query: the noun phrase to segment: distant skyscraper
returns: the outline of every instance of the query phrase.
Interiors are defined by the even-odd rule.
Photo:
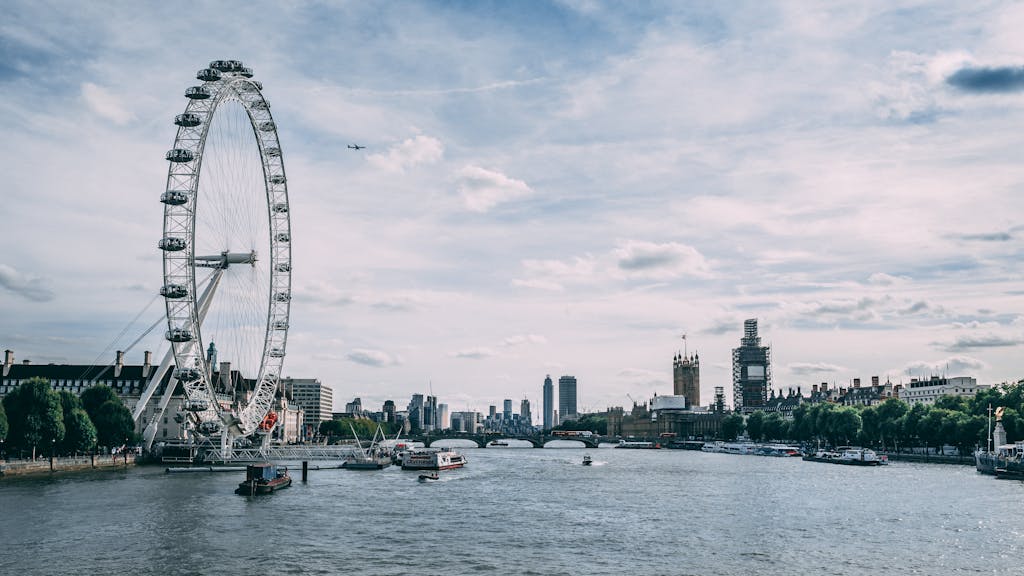
[[[521,419],[524,425],[528,426],[532,426],[532,416],[531,411],[530,404],[529,400],[524,398],[521,402],[521,407],[520,411]]]
[[[396,407],[394,401],[390,400],[386,400],[383,405],[384,421],[387,422],[395,422],[395,417]]]
[[[410,402],[407,407],[408,413],[408,421],[412,430],[423,430],[424,426],[424,396],[421,394],[413,394]]]
[[[563,422],[576,419],[577,411],[577,379],[573,376],[562,376],[559,380],[559,388],[558,392],[559,400],[559,421]]]
[[[437,426],[439,430],[445,430],[450,428],[449,411],[448,404],[444,403],[437,404],[438,419]]]
[[[543,430],[550,430],[553,426],[553,422],[552,418],[554,407],[553,382],[548,374],[544,380],[543,391]]]
[[[733,390],[735,411],[747,413],[762,409],[768,401],[768,392],[771,386],[770,348],[761,344],[756,319],[749,319],[744,321],[744,335],[738,348],[733,349]]]
[[[688,358],[682,355],[677,354],[674,358],[673,363],[673,394],[679,396],[685,396],[688,408],[696,407],[700,405],[700,387],[699,364],[699,355],[692,355]]]
[[[423,425],[422,427],[425,432],[431,432],[437,430],[439,419],[437,407],[437,397],[430,395],[426,396],[423,408]]]
[[[512,420],[512,399],[504,399],[503,404],[503,420],[507,422]]]

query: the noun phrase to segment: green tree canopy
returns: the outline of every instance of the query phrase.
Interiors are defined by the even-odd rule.
[[[784,440],[790,438],[790,430],[791,426],[790,422],[786,421],[780,413],[773,412],[768,414],[763,423],[763,437],[769,440]]]
[[[607,420],[605,416],[594,414],[586,414],[577,419],[564,422],[553,428],[554,430],[577,431],[591,431],[599,435],[606,435],[607,431]]]
[[[10,444],[14,447],[32,451],[33,459],[41,446],[48,451],[64,438],[65,432],[63,417],[59,395],[51,389],[48,380],[41,378],[32,378],[23,382],[13,391],[5,396],[3,400],[8,417]]]
[[[751,440],[758,442],[762,440],[764,436],[764,429],[765,413],[762,411],[757,411],[750,414],[746,419],[746,430]]]
[[[95,416],[91,418],[96,430],[97,442],[100,446],[113,447],[127,443],[131,443],[135,439],[134,424],[131,413],[118,398],[106,402],[99,407]]]
[[[121,402],[115,391],[107,385],[94,385],[82,392],[80,399],[82,406],[93,421],[95,423],[101,407],[107,402],[114,401]]]
[[[74,408],[71,412],[64,416],[64,420],[66,431],[65,439],[62,443],[62,451],[71,454],[90,452],[97,444],[97,433],[94,425],[83,408]]]
[[[721,432],[724,439],[730,441],[734,440],[743,433],[745,426],[744,419],[742,415],[735,413],[723,417],[721,425]]]
[[[67,454],[90,451],[96,444],[96,430],[91,420],[83,408],[80,398],[71,392],[62,390],[58,392],[60,399],[65,427],[65,436],[58,448],[60,452]]]

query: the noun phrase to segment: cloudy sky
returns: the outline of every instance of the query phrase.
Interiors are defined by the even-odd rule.
[[[977,377],[982,384],[1023,379],[1024,285],[1019,269],[1024,235],[1024,5],[998,2],[705,3],[503,2],[271,2],[83,3],[9,1],[0,27],[0,155],[5,181],[0,197],[0,346],[34,362],[105,363],[160,316],[162,203],[175,115],[186,107],[183,91],[212,59],[235,58],[254,68],[279,127],[292,209],[295,286],[285,374],[318,378],[333,387],[337,407],[359,395],[369,407],[431,389],[454,410],[485,410],[505,398],[539,400],[544,376],[576,375],[581,409],[596,410],[671,391],[671,356],[684,347],[701,355],[702,401],[710,403],[714,386],[731,387],[730,359],[746,318],[759,318],[763,340],[772,346],[775,386],[784,388],[878,376],[897,382],[934,374]],[[152,336],[129,351],[129,362],[167,346]]]

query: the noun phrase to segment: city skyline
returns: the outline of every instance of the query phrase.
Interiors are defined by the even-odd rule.
[[[317,6],[246,3],[261,18],[222,21],[214,35],[172,6],[143,6],[123,11],[70,3],[43,4],[15,1],[0,32],[6,229],[0,244],[0,347],[38,363],[105,362],[159,317],[161,203],[174,125],[197,71],[216,58],[238,58],[253,68],[273,109],[288,175],[294,242],[292,317],[283,377],[318,379],[332,388],[336,407],[358,396],[372,406],[429,392],[459,411],[524,397],[541,407],[543,374],[573,374],[582,382],[578,409],[602,410],[673,390],[672,357],[686,349],[701,356],[701,405],[710,404],[715,386],[731,390],[731,354],[747,318],[757,318],[777,389],[879,376],[897,382],[938,374],[973,377],[985,385],[1024,378],[1016,360],[1024,339],[1024,287],[1015,269],[1024,236],[1020,121],[1024,120],[1024,7],[1013,4],[773,4],[610,7],[582,2]],[[127,354],[166,351],[160,328]]]

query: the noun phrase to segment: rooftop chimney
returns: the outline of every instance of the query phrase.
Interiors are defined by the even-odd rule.
[[[3,376],[7,376],[9,374],[10,368],[14,363],[14,351],[7,349],[5,352],[3,368]]]
[[[860,378],[854,378],[853,381],[853,387],[856,388],[860,388]]]
[[[142,371],[142,379],[145,380],[149,378],[150,371],[152,367],[152,355],[151,351],[144,351],[144,363]]]
[[[116,357],[114,375],[115,378],[118,378],[124,365],[124,352],[120,350],[116,352]]]
[[[812,394],[817,394],[819,389],[817,384],[813,385],[812,386]]]
[[[872,386],[878,386],[879,384],[879,377],[877,376],[872,376],[871,382],[872,380]]]

